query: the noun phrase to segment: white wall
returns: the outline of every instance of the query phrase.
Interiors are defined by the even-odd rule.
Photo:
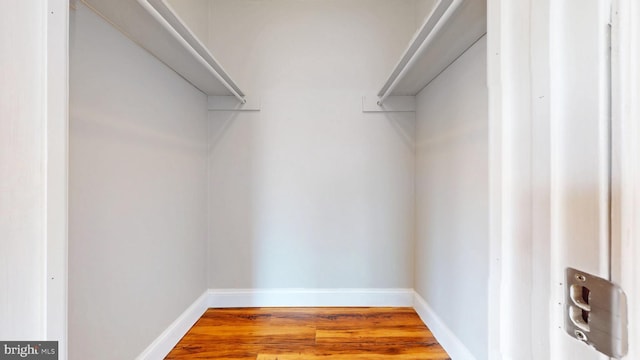
[[[0,340],[45,339],[45,319],[46,197],[46,133],[45,100],[46,68],[45,9],[41,0],[11,0],[0,3],[0,107],[0,290]]]
[[[413,287],[414,151],[413,147],[414,115],[410,114],[391,116],[361,113],[361,96],[376,92],[400,55],[415,29],[415,1],[359,0],[297,1],[291,0],[257,1],[213,0],[210,9],[210,45],[219,60],[251,97],[260,97],[262,111],[253,113],[210,113],[210,202],[209,287],[214,288],[366,288]]]
[[[416,290],[451,330],[478,359],[487,359],[487,293],[489,261],[488,222],[488,121],[486,77],[486,36],[464,54],[420,93],[417,98],[416,205],[417,228],[415,286]]]
[[[85,7],[79,4],[78,11],[72,12],[70,94],[70,164],[69,319],[70,359],[132,359],[141,352],[206,289],[206,205],[207,129],[206,96],[200,92]]]

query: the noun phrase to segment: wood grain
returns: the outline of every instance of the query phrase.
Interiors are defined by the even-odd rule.
[[[409,360],[428,359],[444,360],[450,359],[412,308],[235,308],[231,309],[209,309],[198,321],[169,354],[166,359],[292,360],[387,359]]]

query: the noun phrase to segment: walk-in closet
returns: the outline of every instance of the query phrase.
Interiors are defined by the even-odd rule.
[[[292,323],[304,308],[323,308],[313,321],[377,314],[371,329],[392,323],[389,311],[426,326],[451,359],[603,359],[599,354],[632,360],[638,356],[638,305],[636,228],[637,142],[637,70],[640,6],[629,0],[505,1],[507,0],[10,0],[0,6],[2,89],[0,193],[0,246],[0,340],[56,340],[61,360],[164,359],[200,317],[209,313],[208,327],[235,315],[247,320],[287,313]],[[603,313],[594,281],[605,282],[615,296]],[[257,359],[303,359],[299,353],[257,355]],[[410,349],[391,349],[389,359],[413,359]],[[354,349],[359,335],[348,338]],[[252,315],[236,315],[240,307]]]

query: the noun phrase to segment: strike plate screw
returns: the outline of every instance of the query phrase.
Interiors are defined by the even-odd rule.
[[[587,337],[583,332],[579,330],[575,330],[575,335],[578,340],[586,342],[587,341]]]

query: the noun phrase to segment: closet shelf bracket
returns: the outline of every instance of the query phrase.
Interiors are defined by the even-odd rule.
[[[415,112],[416,110],[416,96],[389,96],[383,104],[379,103],[377,96],[362,96],[362,112]]]
[[[261,107],[260,98],[246,98],[244,103],[239,103],[234,96],[208,96],[208,111],[260,111]]]

